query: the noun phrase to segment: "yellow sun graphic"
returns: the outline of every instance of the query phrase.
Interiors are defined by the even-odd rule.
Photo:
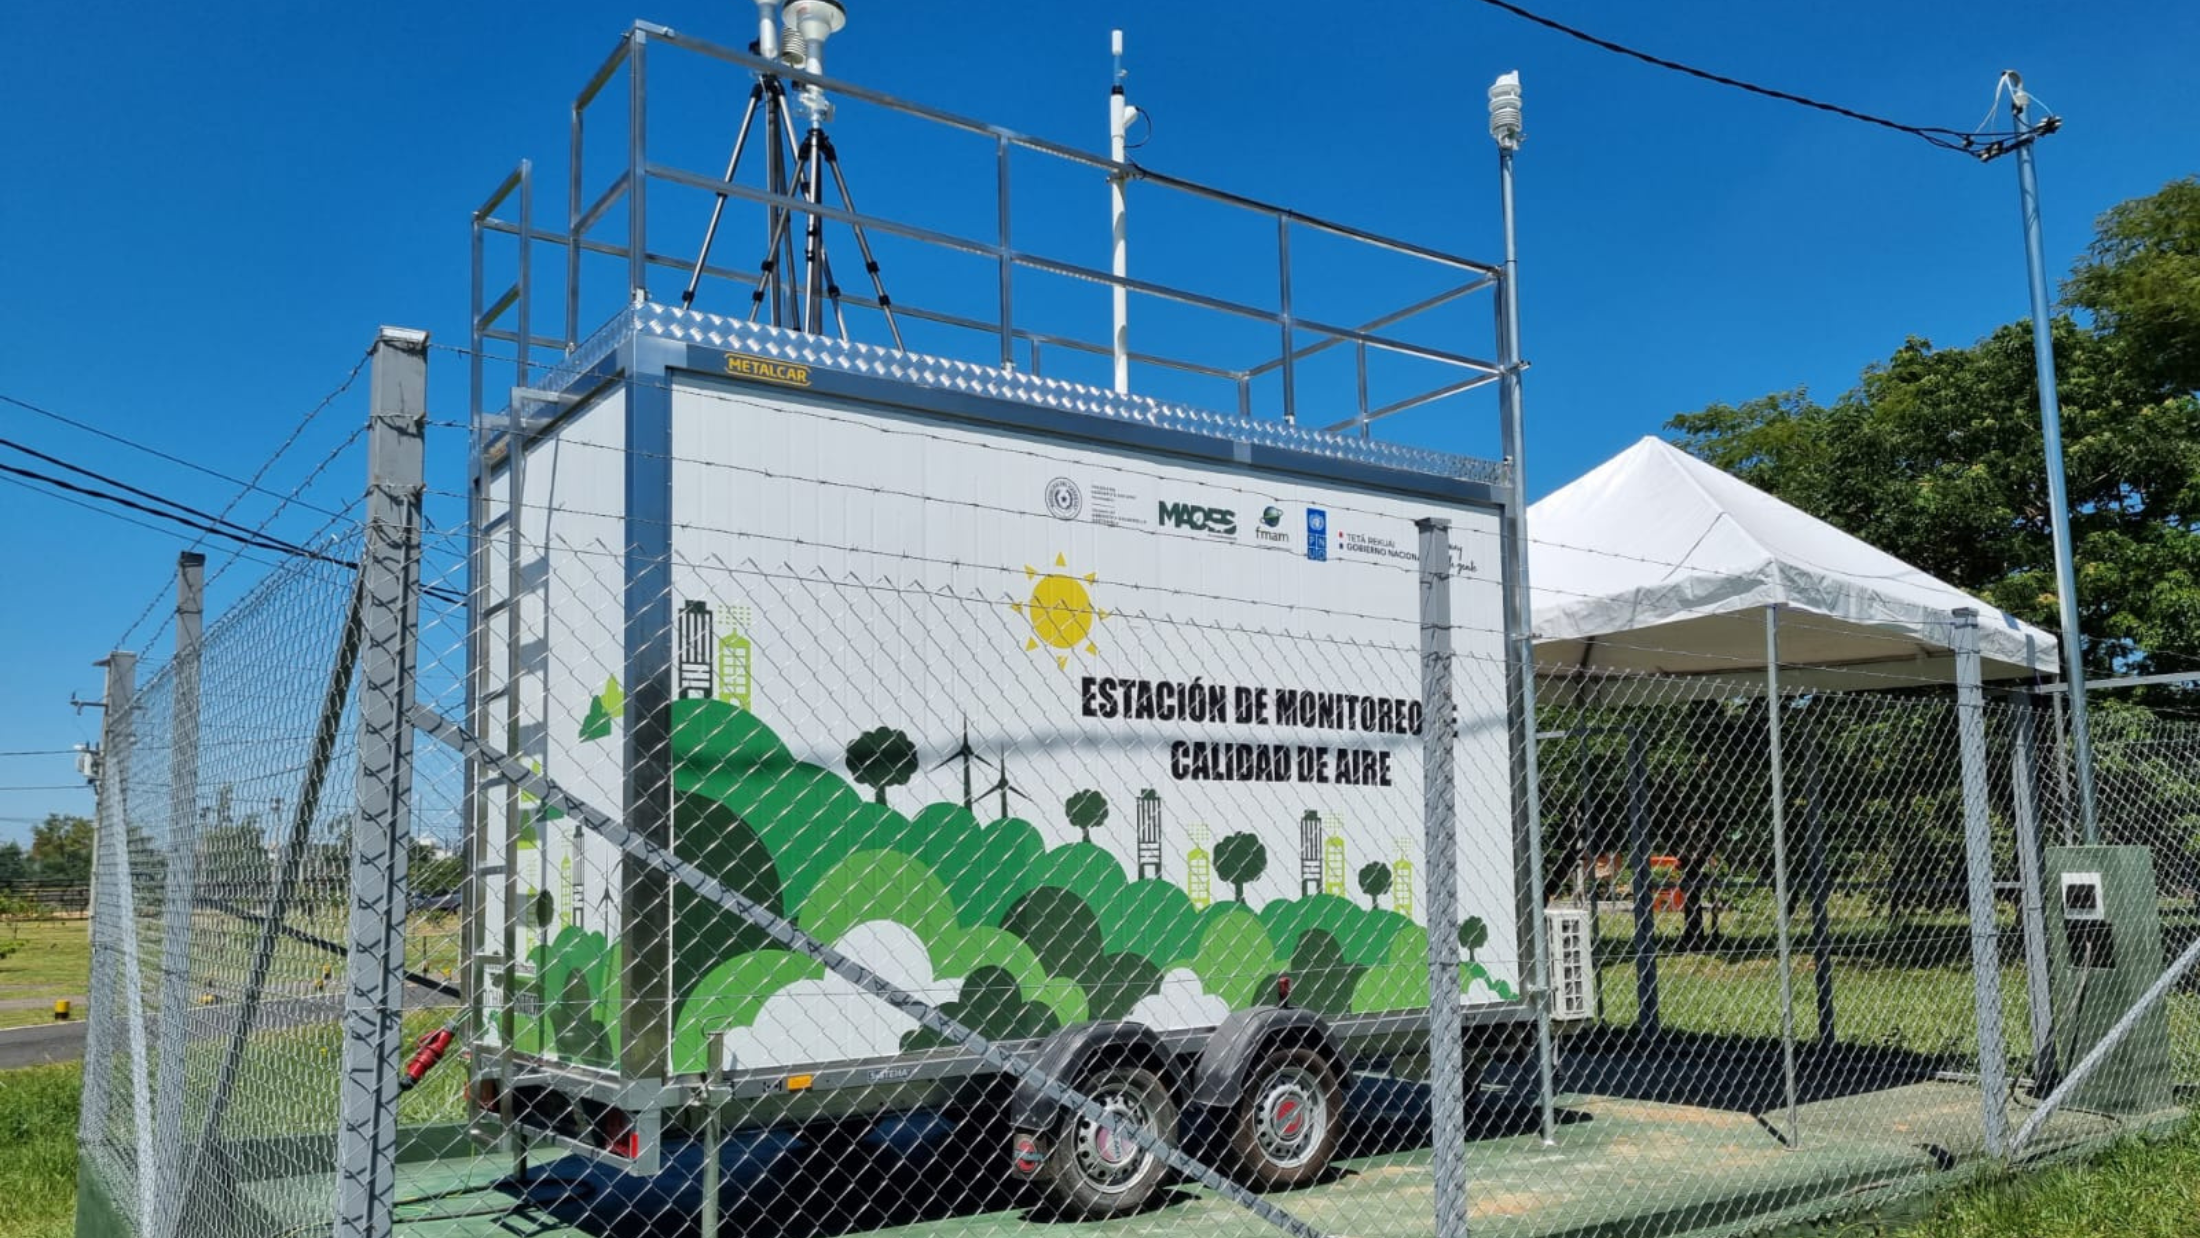
[[[1110,614],[1094,606],[1088,587],[1098,578],[1090,572],[1080,578],[1062,571],[1044,572],[1026,565],[1027,578],[1035,581],[1028,601],[1010,603],[1013,609],[1031,623],[1032,635],[1024,646],[1028,651],[1044,646],[1066,652],[1054,654],[1059,669],[1067,669],[1067,652],[1081,648],[1085,654],[1097,654],[1097,647],[1090,639],[1093,628]],[[1067,568],[1065,555],[1057,554],[1055,568]]]

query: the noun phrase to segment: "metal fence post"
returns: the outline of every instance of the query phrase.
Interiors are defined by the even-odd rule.
[[[198,743],[203,621],[204,554],[186,551],[178,555],[177,565],[169,786],[169,835],[163,882],[160,1018],[154,1129],[168,1136],[181,1131],[191,1006],[191,948],[198,854]],[[172,1202],[182,1198],[187,1140],[167,1138],[158,1166],[140,1166],[140,1173],[155,1175],[161,1198]],[[171,1231],[180,1217],[172,1212],[161,1232]]]
[[[1956,656],[1956,707],[1967,865],[1984,1145],[1989,1157],[2002,1158],[2007,1144],[2007,1069],[2002,1025],[2000,972],[1996,936],[1988,794],[1987,758],[1983,720],[1984,706],[1977,612],[1969,607],[1953,610],[1953,645]]]
[[[354,835],[333,1232],[335,1238],[383,1238],[391,1232],[406,922],[412,725],[407,713],[413,696],[419,579],[419,522],[422,482],[427,333],[384,327],[373,350],[366,527],[360,565],[362,645],[359,693],[357,812]]]
[[[127,830],[123,799],[136,671],[134,654],[115,650],[103,661],[105,680],[95,812],[95,834],[90,926],[92,950],[85,1057],[78,1138],[81,1152],[87,1154],[105,1138],[111,1060],[121,1019],[114,1005],[120,967],[117,918],[132,915],[131,893],[109,840]],[[82,1173],[92,1173],[96,1163],[84,1156]]]
[[[137,1190],[137,1220],[140,1233],[151,1232],[157,1212],[158,1187],[153,1137],[153,1106],[149,1076],[150,1050],[148,1046],[142,970],[127,817],[123,812],[130,738],[126,732],[116,737],[122,748],[102,758],[103,775],[111,770],[116,829],[102,830],[96,838],[108,860],[117,909],[110,903],[110,937],[119,946],[121,1009],[117,1014],[127,1031],[127,1042],[131,1058],[130,1084],[136,1158],[132,1170]],[[87,1072],[95,1068],[96,1058],[86,1061]],[[134,678],[134,657],[127,668]]]
[[[1659,1035],[1661,1028],[1657,943],[1655,933],[1654,891],[1648,877],[1651,868],[1648,818],[1646,746],[1639,725],[1626,728],[1627,750],[1626,790],[1633,921],[1632,948],[1634,958],[1637,1006],[1635,1024],[1640,1033],[1651,1036]]]
[[[1439,1238],[1464,1238],[1467,1232],[1466,1149],[1459,971],[1457,961],[1456,793],[1454,771],[1456,734],[1451,607],[1452,568],[1449,521],[1437,518],[1419,519],[1420,649],[1422,664],[1424,780],[1424,862],[1427,867],[1425,915],[1428,926],[1430,1073],[1435,1235]]]
[[[1774,868],[1776,945],[1779,968],[1784,1097],[1786,1106],[1788,1147],[1799,1146],[1798,1099],[1789,886],[1785,817],[1786,807],[1782,743],[1782,699],[1779,684],[1779,605],[1765,607],[1767,721],[1769,756],[1769,801]]]
[[[1811,937],[1817,1017],[1817,1042],[1828,1047],[1837,1041],[1837,1019],[1834,987],[1831,916],[1832,881],[1828,860],[1824,814],[1821,752],[1815,719],[1806,716],[1801,736],[1804,753],[1805,868],[1811,908]]]
[[[2049,1086],[2056,1069],[2044,909],[2038,814],[2035,805],[2035,780],[2033,699],[2028,695],[2014,695],[2015,729],[2011,767],[2016,848],[2019,865],[2021,918],[2027,973],[2027,991],[2033,1080],[2036,1088]]]
[[[721,1238],[721,1164],[724,1147],[723,1110],[726,1098],[723,1089],[723,1076],[727,1047],[727,1034],[719,1030],[708,1037],[704,1093],[706,1110],[700,1178],[699,1223],[699,1238]]]

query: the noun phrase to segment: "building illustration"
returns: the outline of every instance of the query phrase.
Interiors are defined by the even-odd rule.
[[[1409,840],[1401,837],[1394,840],[1396,857],[1392,864],[1393,880],[1391,890],[1393,910],[1409,919],[1413,918],[1415,905],[1415,888],[1414,884],[1415,866],[1410,857]]]
[[[1341,820],[1337,814],[1331,813],[1326,816],[1327,835],[1323,847],[1323,858],[1321,892],[1339,896],[1347,896],[1347,862],[1345,844],[1342,837]]]
[[[1138,880],[1162,878],[1162,831],[1160,798],[1153,788],[1144,788],[1136,800],[1136,853],[1137,875]]]
[[[717,641],[717,700],[737,705],[744,710],[752,709],[752,646],[747,633],[753,621],[749,607],[722,605],[718,615],[725,633]]]
[[[676,648],[677,699],[687,700],[708,699],[712,696],[712,668],[713,620],[709,604],[692,599],[684,604],[678,617],[675,636]]]
[[[576,821],[567,856],[562,862],[565,872],[568,897],[563,921],[567,927],[585,928],[585,908],[587,892],[586,859],[583,842],[585,828]]]
[[[1313,895],[1321,892],[1324,882],[1324,824],[1320,813],[1308,808],[1300,820],[1300,871],[1302,895]]]
[[[1212,904],[1212,864],[1208,849],[1211,842],[1211,833],[1205,824],[1193,824],[1188,828],[1192,846],[1187,855],[1187,892],[1194,909],[1203,910]]]
[[[561,902],[558,918],[560,928],[570,928],[574,926],[579,891],[574,879],[573,855],[569,852],[559,859],[560,883],[566,891],[566,896]]]

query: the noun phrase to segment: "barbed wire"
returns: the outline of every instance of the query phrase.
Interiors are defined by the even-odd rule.
[[[349,391],[372,357],[372,348],[363,351],[339,384],[327,393],[298,420],[284,440],[261,464],[217,514],[217,520],[225,520],[248,493],[258,490],[266,475],[320,414]],[[157,590],[114,643],[117,648],[125,646],[139,625],[152,615],[166,594]],[[149,651],[165,628],[155,630],[140,651],[141,655]],[[209,578],[210,582],[238,558],[234,551]],[[254,532],[263,534],[274,516],[284,509],[284,504],[278,504],[277,509]],[[205,542],[203,534],[188,548],[195,551]],[[292,500],[304,490],[302,485],[292,490]],[[314,475],[327,466],[325,461],[314,470]]]

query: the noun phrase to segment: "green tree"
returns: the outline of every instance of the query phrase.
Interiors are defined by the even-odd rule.
[[[1360,891],[1370,897],[1370,909],[1376,909],[1379,905],[1379,899],[1391,889],[1393,879],[1390,865],[1380,862],[1371,862],[1358,869],[1357,881]]]
[[[94,826],[86,817],[54,813],[33,827],[31,846],[28,855],[38,881],[53,883],[81,884],[89,881],[94,847]]]
[[[24,883],[29,880],[33,869],[32,863],[19,842],[0,843],[0,889]]]
[[[1458,942],[1468,953],[1469,963],[1476,962],[1476,952],[1487,944],[1489,933],[1487,925],[1480,917],[1470,916],[1461,923],[1458,930]]]
[[[417,898],[447,895],[458,892],[463,884],[465,867],[464,860],[457,852],[448,850],[416,837],[411,844],[408,862],[408,882],[412,896]]]
[[[1264,872],[1267,859],[1265,847],[1255,835],[1241,832],[1225,836],[1215,847],[1212,859],[1214,874],[1233,886],[1235,902],[1244,903],[1244,885],[1258,878]]]
[[[1099,791],[1087,789],[1072,794],[1065,802],[1065,812],[1071,824],[1081,832],[1083,842],[1090,843],[1093,830],[1104,826],[1109,814],[1107,802]]]
[[[201,892],[219,898],[236,901],[248,901],[263,896],[270,883],[273,869],[269,852],[255,820],[249,819],[245,823],[214,826],[201,832],[198,841],[199,861],[196,879]]]
[[[2187,176],[2144,198],[2130,200],[2113,207],[2096,221],[2094,240],[2061,289],[2066,304],[2089,312],[2098,328],[2115,339],[2126,349],[2127,361],[2166,389],[2188,393],[2200,388],[2200,177]]]
[[[873,788],[875,803],[886,804],[885,793],[887,788],[907,784],[918,770],[916,746],[907,734],[897,729],[878,727],[863,733],[847,746],[843,759],[855,782]]]
[[[1864,372],[1856,388],[1827,405],[1800,389],[1678,415],[1667,424],[1687,450],[1751,483],[2032,623],[2057,627],[2056,589],[2031,327],[2013,322],[1967,348],[1941,348],[1916,337]],[[2194,395],[2200,344],[2200,185],[2189,179],[2110,211],[2067,288],[2072,304],[2091,311],[2091,326],[2061,317],[2052,324],[2076,560],[2081,565],[2080,622],[2096,672],[2137,674],[2156,669],[2162,652],[2200,649],[2200,403]]]

